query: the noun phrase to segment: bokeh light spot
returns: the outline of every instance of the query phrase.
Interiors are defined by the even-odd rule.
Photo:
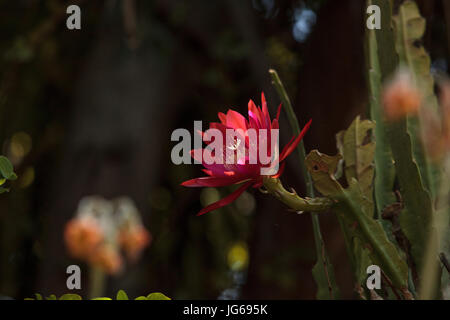
[[[246,243],[237,243],[232,246],[228,252],[228,264],[230,269],[234,271],[240,271],[246,268],[248,264],[249,258],[248,250],[246,245],[244,244]]]

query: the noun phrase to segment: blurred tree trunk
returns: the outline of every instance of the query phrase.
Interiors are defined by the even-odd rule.
[[[76,211],[78,202],[85,195],[101,195],[109,199],[126,194],[133,198],[141,211],[146,212],[148,208],[148,192],[159,174],[159,160],[162,156],[161,144],[168,142],[161,139],[160,133],[166,131],[164,124],[168,122],[167,118],[171,116],[171,98],[166,95],[171,72],[170,57],[163,54],[153,47],[139,48],[130,48],[124,34],[121,2],[107,1],[97,39],[79,80],[75,84],[77,93],[69,120],[69,126],[60,167],[50,174],[48,192],[40,210],[45,220],[44,256],[40,270],[38,288],[43,292],[53,291],[60,293],[65,291],[66,276],[65,271],[70,261],[64,254],[63,232],[65,224]],[[138,278],[131,272],[126,275],[134,284],[138,286]],[[83,280],[87,278],[84,271]]]

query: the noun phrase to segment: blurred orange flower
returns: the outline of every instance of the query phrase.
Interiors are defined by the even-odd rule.
[[[89,259],[95,249],[102,241],[104,236],[102,230],[97,222],[94,218],[85,217],[83,218],[74,218],[67,223],[64,234],[65,242],[70,254],[74,257],[82,259]]]
[[[391,121],[396,121],[408,115],[417,114],[422,102],[422,96],[420,92],[414,84],[409,73],[401,70],[397,72],[393,80],[392,79],[384,89],[383,96],[383,105],[386,118]]]
[[[114,203],[97,196],[90,196],[80,200],[79,206],[76,215],[66,225],[64,235],[65,242],[70,255],[83,261],[90,265],[98,268],[111,275],[116,274],[123,270],[124,260],[121,250],[122,249],[130,261],[136,262],[144,248],[150,244],[152,239],[151,235],[142,224],[139,212],[135,206],[131,199],[124,197],[118,198]]]
[[[94,265],[100,268],[105,272],[112,275],[119,273],[122,269],[123,262],[118,250],[111,246],[106,244],[103,244],[96,248],[97,249],[93,253],[90,258],[90,262]]]
[[[135,261],[139,256],[144,248],[150,244],[152,239],[151,234],[141,225],[134,225],[136,226],[131,226],[121,229],[119,235],[119,242],[122,247],[130,260]]]
[[[450,151],[450,82],[446,82],[441,85],[440,103],[441,109],[441,117],[434,113],[428,112],[422,112],[423,138],[423,142],[428,153],[432,160],[439,163]]]

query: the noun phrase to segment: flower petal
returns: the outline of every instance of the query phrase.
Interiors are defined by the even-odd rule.
[[[207,176],[209,177],[204,177],[196,178],[189,180],[185,181],[180,185],[187,187],[221,187],[231,185],[237,183],[242,178],[234,177],[235,176],[227,177],[223,177]]]
[[[192,149],[190,152],[191,157],[198,162],[202,163],[203,161],[203,150],[205,149]]]
[[[262,92],[261,95],[262,108],[262,112],[264,120],[263,124],[265,128],[270,128],[270,125],[271,121],[269,112],[267,107],[267,103],[265,97],[264,92]]]
[[[251,187],[255,188],[259,188],[263,186],[263,182],[261,181],[257,182]]]
[[[301,132],[295,139],[293,142],[285,146],[280,155],[280,162],[284,160],[287,156],[294,151],[296,147],[300,142],[308,130],[312,122],[312,119],[310,119],[306,125],[304,127]]]
[[[249,128],[256,129],[256,130],[260,128],[258,120],[256,116],[250,111],[249,112]]]
[[[256,106],[253,100],[249,100],[248,107],[248,112],[249,118],[253,118],[257,123],[258,125],[258,129],[261,128],[262,128],[262,124],[263,124],[261,111]]]
[[[210,176],[214,176],[213,172],[211,171],[213,170],[203,169],[201,170],[206,173],[206,174]]]
[[[218,164],[212,163],[214,164],[208,164],[204,162],[203,161],[203,165],[207,170],[212,172],[212,176],[221,177],[225,177],[225,171],[229,171],[225,166],[224,164]]]
[[[253,181],[248,181],[248,182],[239,187],[239,188],[230,194],[226,197],[212,204],[207,206],[200,211],[197,215],[198,216],[199,216],[227,205],[235,200],[249,187],[255,182]]]
[[[279,121],[279,118],[281,110],[282,105],[280,102],[279,108],[278,106],[276,120]]]
[[[218,116],[222,124],[226,125],[226,115],[224,113],[220,112],[219,111]]]
[[[285,163],[287,162],[282,162],[278,171],[277,174],[273,175],[272,178],[279,178],[282,174],[283,173],[285,168]]]
[[[209,125],[210,130],[211,129],[215,129],[219,130],[222,134],[222,140],[225,137],[226,133],[227,126],[221,123],[213,122]],[[208,135],[208,131],[205,132],[207,140],[209,140],[212,138]]]
[[[272,129],[279,129],[279,124],[278,119],[274,119],[272,123]]]
[[[247,122],[244,116],[236,111],[229,109],[226,115],[226,126],[234,129],[238,129],[247,130]]]

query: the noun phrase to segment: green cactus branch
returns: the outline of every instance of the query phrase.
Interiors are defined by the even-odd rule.
[[[283,104],[283,108],[286,113],[289,123],[293,131],[294,135],[299,135],[301,131],[298,121],[289,98],[281,81],[276,70],[270,68],[269,73],[271,77],[273,85],[274,85]],[[307,195],[312,198],[314,195],[314,189],[311,177],[307,169],[304,161],[306,154],[303,141],[301,141],[297,148],[297,150],[300,160],[300,166],[305,182]]]
[[[329,261],[324,244],[323,238],[321,233],[319,219],[316,213],[312,211],[311,216],[313,228],[317,261],[312,271],[318,287],[317,298],[320,299],[336,299],[339,293],[337,286],[334,279],[334,274],[333,267]],[[270,68],[269,73],[272,79],[272,82],[280,97],[283,103],[283,108],[285,111],[289,122],[295,136],[300,135],[300,128],[299,123],[294,111],[288,95],[276,71]],[[298,154],[300,159],[300,167],[305,181],[307,196],[314,199],[314,188],[311,176],[306,166],[305,162],[306,154],[303,142],[302,140],[297,147]]]
[[[420,281],[419,295],[421,299],[426,299],[440,296],[440,270],[438,266],[438,236],[434,220],[435,212],[434,204],[440,173],[435,171],[429,162],[422,144],[420,134],[420,119],[416,117],[408,117],[387,127],[392,138],[391,143],[398,178],[404,200],[406,210],[400,217],[400,225],[410,242],[412,255],[418,269]],[[423,46],[415,46],[414,44],[423,37],[426,24],[415,2],[407,0],[401,5],[397,15],[393,16],[393,28],[395,37],[396,51],[400,58],[400,62],[408,68],[422,92],[424,101],[423,112],[429,112],[437,108],[437,102],[433,89],[434,83],[430,71],[430,59]]]
[[[275,178],[268,177],[264,179],[264,185],[267,191],[294,211],[298,213],[309,212],[316,212],[325,211],[331,208],[334,204],[333,200],[324,197],[320,198],[302,198],[294,191],[289,191],[285,189],[280,180]]]
[[[389,138],[386,131],[386,125],[384,122],[381,102],[382,78],[382,73],[379,58],[379,49],[377,39],[376,30],[366,29],[366,54],[367,76],[370,112],[369,110],[370,117],[376,124],[374,131],[376,139],[375,155],[374,200],[376,207],[376,215],[380,220],[383,209],[387,206],[395,202],[395,197],[393,192],[395,179],[395,172],[394,163],[390,147]],[[381,221],[386,230],[388,230],[388,223]],[[374,4],[374,0],[368,0],[367,6]]]

